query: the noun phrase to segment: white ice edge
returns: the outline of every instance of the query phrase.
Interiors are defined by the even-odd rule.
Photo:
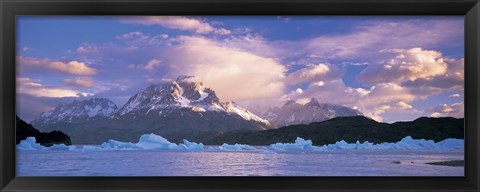
[[[181,144],[170,143],[167,139],[153,133],[142,135],[137,143],[125,142],[110,140],[100,145],[68,146],[61,144],[57,144],[47,147],[41,145],[37,143],[35,137],[29,137],[19,143],[16,147],[19,150],[66,150],[79,151],[114,150],[160,150],[183,151],[228,151],[251,150],[262,150],[261,154],[275,154],[275,151],[290,150],[304,150],[321,151],[344,150],[433,150],[464,149],[464,139],[454,139],[450,138],[436,143],[432,140],[418,139],[414,139],[410,136],[405,137],[401,141],[394,143],[386,143],[374,144],[367,141],[361,143],[357,141],[356,143],[348,143],[342,140],[335,143],[321,146],[313,146],[312,141],[297,137],[294,143],[278,143],[272,144],[268,147],[260,148],[256,148],[252,146],[243,144],[235,144],[231,145],[225,143],[219,146],[210,146],[207,148],[201,143],[191,142],[185,139]]]

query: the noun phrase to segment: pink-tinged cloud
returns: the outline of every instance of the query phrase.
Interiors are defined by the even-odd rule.
[[[202,34],[208,34],[212,33],[222,35],[227,35],[231,33],[231,31],[227,29],[221,28],[215,28],[210,24],[204,21],[197,19],[188,17],[180,16],[138,16],[134,17],[122,17],[121,22],[130,24],[151,25],[159,25],[168,28],[180,30],[185,31],[191,31],[195,33]]]
[[[367,84],[373,84],[383,82],[393,82],[414,81],[418,79],[429,79],[436,76],[444,75],[447,71],[448,65],[445,58],[443,58],[441,53],[433,50],[425,50],[421,48],[412,48],[410,49],[394,49],[381,51],[384,53],[393,53],[393,56],[380,64],[371,64],[362,72],[361,72],[357,78],[361,82]]]
[[[292,84],[292,85],[305,82],[316,82],[320,84],[324,81],[327,81],[341,78],[344,75],[345,71],[341,69],[338,68],[338,67],[327,64],[317,64],[315,65],[311,65],[307,67],[293,72],[287,75],[286,82],[288,84]]]
[[[70,79],[66,79],[62,80],[62,83],[69,85],[80,87],[87,88],[93,87],[95,82],[95,80],[91,78],[85,77],[81,77],[83,78]]]
[[[17,93],[21,93],[26,94],[37,97],[59,98],[68,97],[78,97],[91,96],[92,94],[71,89],[61,88],[59,87],[47,86],[40,83],[40,80],[33,80],[27,77],[17,77],[16,82],[17,80],[16,91]]]
[[[162,60],[170,69],[171,76],[182,75],[191,75],[195,76],[194,80],[201,81],[207,86],[215,90],[219,97],[225,100],[236,101],[238,102],[253,99],[278,98],[282,95],[284,90],[283,75],[286,70],[284,66],[273,59],[263,57],[236,49],[221,46],[213,40],[202,37],[193,37],[183,36],[178,38],[180,44],[167,48],[163,54]]]
[[[91,68],[84,63],[82,62],[75,61],[71,61],[67,63],[56,61],[57,62],[52,62],[47,66],[50,68],[59,71],[71,74],[78,75],[92,75],[96,74],[96,70],[93,68]]]
[[[430,116],[435,117],[446,117],[446,116],[459,118],[463,118],[464,116],[464,102],[460,102],[458,103],[454,103],[450,105],[448,104],[441,104],[432,110],[427,111],[430,112],[432,112]]]
[[[309,100],[311,97],[316,98],[319,102],[337,104],[342,105],[360,110],[365,115],[379,121],[384,121],[382,115],[387,112],[396,112],[400,113],[405,112],[414,112],[413,106],[409,103],[419,98],[415,95],[411,93],[408,89],[393,83],[381,83],[369,88],[371,89],[352,88],[345,85],[341,79],[337,79],[324,82],[314,82],[309,85],[307,89],[300,91],[293,91],[287,95],[285,99],[292,99],[300,102]]]
[[[71,61],[67,63],[65,63],[61,61],[52,61],[51,59],[45,58],[41,58],[27,57],[17,56],[16,60],[21,69],[23,68],[30,67],[34,67],[45,68],[70,74],[77,75],[92,75],[96,74],[96,70],[93,68],[89,67],[86,63],[77,61]]]

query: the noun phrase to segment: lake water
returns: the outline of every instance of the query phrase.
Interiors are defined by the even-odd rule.
[[[17,149],[17,176],[464,176],[464,167],[458,167],[431,165],[425,163],[464,159],[464,151],[459,149],[451,150],[349,150],[327,151],[298,150],[290,151],[276,151],[272,154],[265,154],[271,152],[261,147],[257,147],[257,150],[235,151],[173,151],[151,150],[115,150],[93,151],[75,151],[67,150],[63,151],[47,150],[22,151]]]

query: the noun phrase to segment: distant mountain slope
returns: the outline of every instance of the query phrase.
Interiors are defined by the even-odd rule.
[[[59,123],[78,123],[97,118],[101,117],[105,117],[109,115],[118,110],[118,108],[111,100],[104,98],[94,98],[86,100],[78,101],[75,100],[71,103],[66,104],[61,102],[54,110],[47,112],[42,113],[39,118],[36,119],[31,122],[33,125],[42,129],[47,126]]]
[[[303,105],[291,100],[282,106],[269,109],[262,117],[266,119],[276,126],[280,127],[297,124],[308,124],[314,122],[318,122],[327,120],[332,118],[346,116],[356,116],[363,115],[362,113],[356,110],[343,106],[324,103],[320,103],[312,97],[310,101]]]
[[[458,119],[449,117],[439,118],[432,118],[422,117],[410,122],[398,122],[391,124],[377,122],[371,119],[361,116],[353,116],[351,117],[338,117],[326,121],[313,123],[306,125],[293,125],[271,130],[252,132],[235,133],[220,135],[214,138],[204,142],[204,144],[215,145],[225,143],[238,143],[254,145],[266,145],[279,142],[285,143],[294,141],[296,137],[301,137],[305,139],[311,139],[314,145],[322,145],[334,143],[341,140],[345,140],[349,143],[362,142],[367,141],[375,143],[390,142],[395,142],[399,141],[406,136],[411,136],[415,139],[426,139],[433,140],[438,142],[447,138],[456,138],[461,139],[464,135],[464,119]]]
[[[174,81],[165,82],[151,85],[144,90],[134,95],[119,109],[114,111],[108,115],[95,118],[84,118],[74,121],[64,117],[57,117],[49,115],[49,119],[63,119],[59,121],[50,120],[38,126],[45,130],[59,129],[71,135],[73,144],[98,144],[110,139],[135,142],[142,134],[153,133],[164,137],[173,142],[180,142],[184,139],[210,138],[216,135],[232,131],[241,131],[264,130],[274,128],[267,120],[263,119],[232,102],[223,102],[218,98],[213,90],[203,86],[201,82],[193,82],[187,81],[188,77],[182,76]],[[50,114],[64,114],[55,111]],[[64,109],[60,105],[57,109]],[[47,122],[55,122],[50,124]]]
[[[60,131],[53,131],[48,133],[42,132],[36,129],[31,125],[22,120],[17,116],[16,119],[16,144],[19,144],[21,140],[24,140],[28,137],[34,137],[36,138],[36,142],[41,144],[45,146],[50,146],[54,144],[60,144],[62,143],[67,145],[71,145],[71,141],[69,136],[64,133]]]

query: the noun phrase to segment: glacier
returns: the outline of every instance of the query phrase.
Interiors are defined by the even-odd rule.
[[[436,143],[432,140],[418,139],[413,139],[410,135],[395,143],[385,143],[374,144],[367,141],[363,142],[349,143],[343,140],[335,143],[321,146],[313,146],[312,141],[297,137],[294,143],[276,143],[266,147],[257,148],[249,145],[241,144],[223,144],[219,146],[210,146],[206,149],[203,143],[199,143],[191,142],[185,139],[179,144],[172,143],[166,139],[158,135],[152,133],[142,135],[137,143],[109,140],[97,146],[90,145],[78,146],[67,146],[63,144],[57,144],[47,147],[40,145],[34,137],[29,137],[19,143],[16,147],[19,150],[70,150],[75,151],[80,150],[84,151],[107,150],[161,150],[184,151],[228,151],[251,150],[264,150],[264,154],[272,154],[277,153],[274,151],[291,150],[331,151],[340,150],[437,150],[464,149],[464,139],[454,139],[450,138]]]

